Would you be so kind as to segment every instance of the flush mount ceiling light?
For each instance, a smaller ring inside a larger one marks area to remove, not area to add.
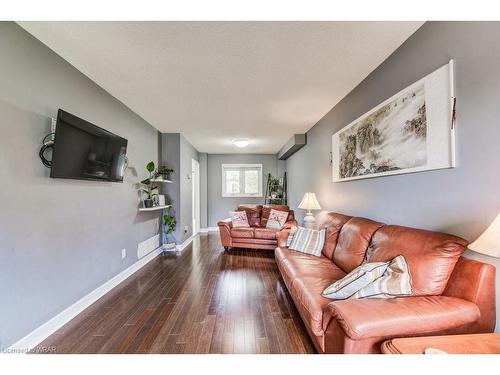
[[[238,139],[233,139],[232,141],[234,145],[240,148],[244,148],[248,146],[249,142],[247,139],[240,138]]]

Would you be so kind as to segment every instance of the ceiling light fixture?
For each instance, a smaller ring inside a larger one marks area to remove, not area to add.
[[[234,145],[240,148],[244,148],[248,146],[249,142],[247,139],[242,139],[243,138],[239,139],[233,139],[233,141]]]

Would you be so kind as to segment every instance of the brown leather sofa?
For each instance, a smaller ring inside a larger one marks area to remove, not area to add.
[[[398,337],[443,335],[493,332],[495,325],[495,266],[462,257],[468,241],[452,235],[393,225],[387,225],[364,218],[352,217],[330,212],[320,223],[320,228],[326,228],[326,239],[322,257],[317,257],[286,249],[286,240],[289,230],[279,232],[278,247],[275,251],[275,258],[283,279],[319,353],[380,353],[382,343],[386,340]],[[322,297],[321,292],[333,282],[342,278],[365,260],[369,262],[388,261],[401,254],[405,256],[411,272],[413,295],[409,297],[386,299],[359,299],[333,300]]]
[[[293,210],[289,210],[289,207],[285,205],[257,205],[245,204],[239,206],[237,211],[246,211],[250,227],[248,228],[233,228],[230,218],[218,222],[219,230],[222,244],[226,250],[232,247],[237,248],[243,248],[266,249],[274,250],[277,245],[277,236],[278,230],[265,228],[271,209],[282,211],[288,211],[289,215],[283,229],[288,229],[293,226],[297,226],[294,216]]]

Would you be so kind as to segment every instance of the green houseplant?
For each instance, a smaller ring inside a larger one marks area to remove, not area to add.
[[[159,166],[155,173],[155,178],[159,178],[160,177],[165,180],[170,180],[170,177],[174,170],[175,169],[171,168],[165,166],[161,166],[160,168]]]
[[[143,186],[140,189],[143,193],[145,197],[143,201],[145,208],[149,208],[153,207],[153,200],[157,193],[158,187],[154,187],[151,180],[155,179],[154,178],[155,164],[152,160],[145,166],[149,174],[149,177],[140,182]]]
[[[176,227],[176,220],[174,216],[169,214],[163,216],[164,231],[165,235],[164,248],[166,249],[170,249],[174,247],[175,247],[175,239],[172,233],[175,231]]]

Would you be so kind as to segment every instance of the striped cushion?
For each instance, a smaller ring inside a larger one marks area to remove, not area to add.
[[[291,227],[289,234],[287,238],[286,247],[288,247],[289,248],[291,244],[295,234],[298,228],[294,226],[295,227]]]
[[[383,275],[368,285],[361,289],[352,296],[355,298],[392,298],[402,296],[408,296],[412,294],[411,277],[407,263],[403,255],[399,255],[391,261]]]
[[[290,249],[302,252],[308,254],[316,256],[321,256],[322,251],[325,239],[325,229],[317,230],[299,227],[295,233],[289,247]]]
[[[380,277],[384,274],[388,267],[390,262],[374,262],[372,263],[367,263],[360,265],[343,278],[335,282],[325,289],[322,294],[325,297],[332,299],[346,299],[348,298]]]

